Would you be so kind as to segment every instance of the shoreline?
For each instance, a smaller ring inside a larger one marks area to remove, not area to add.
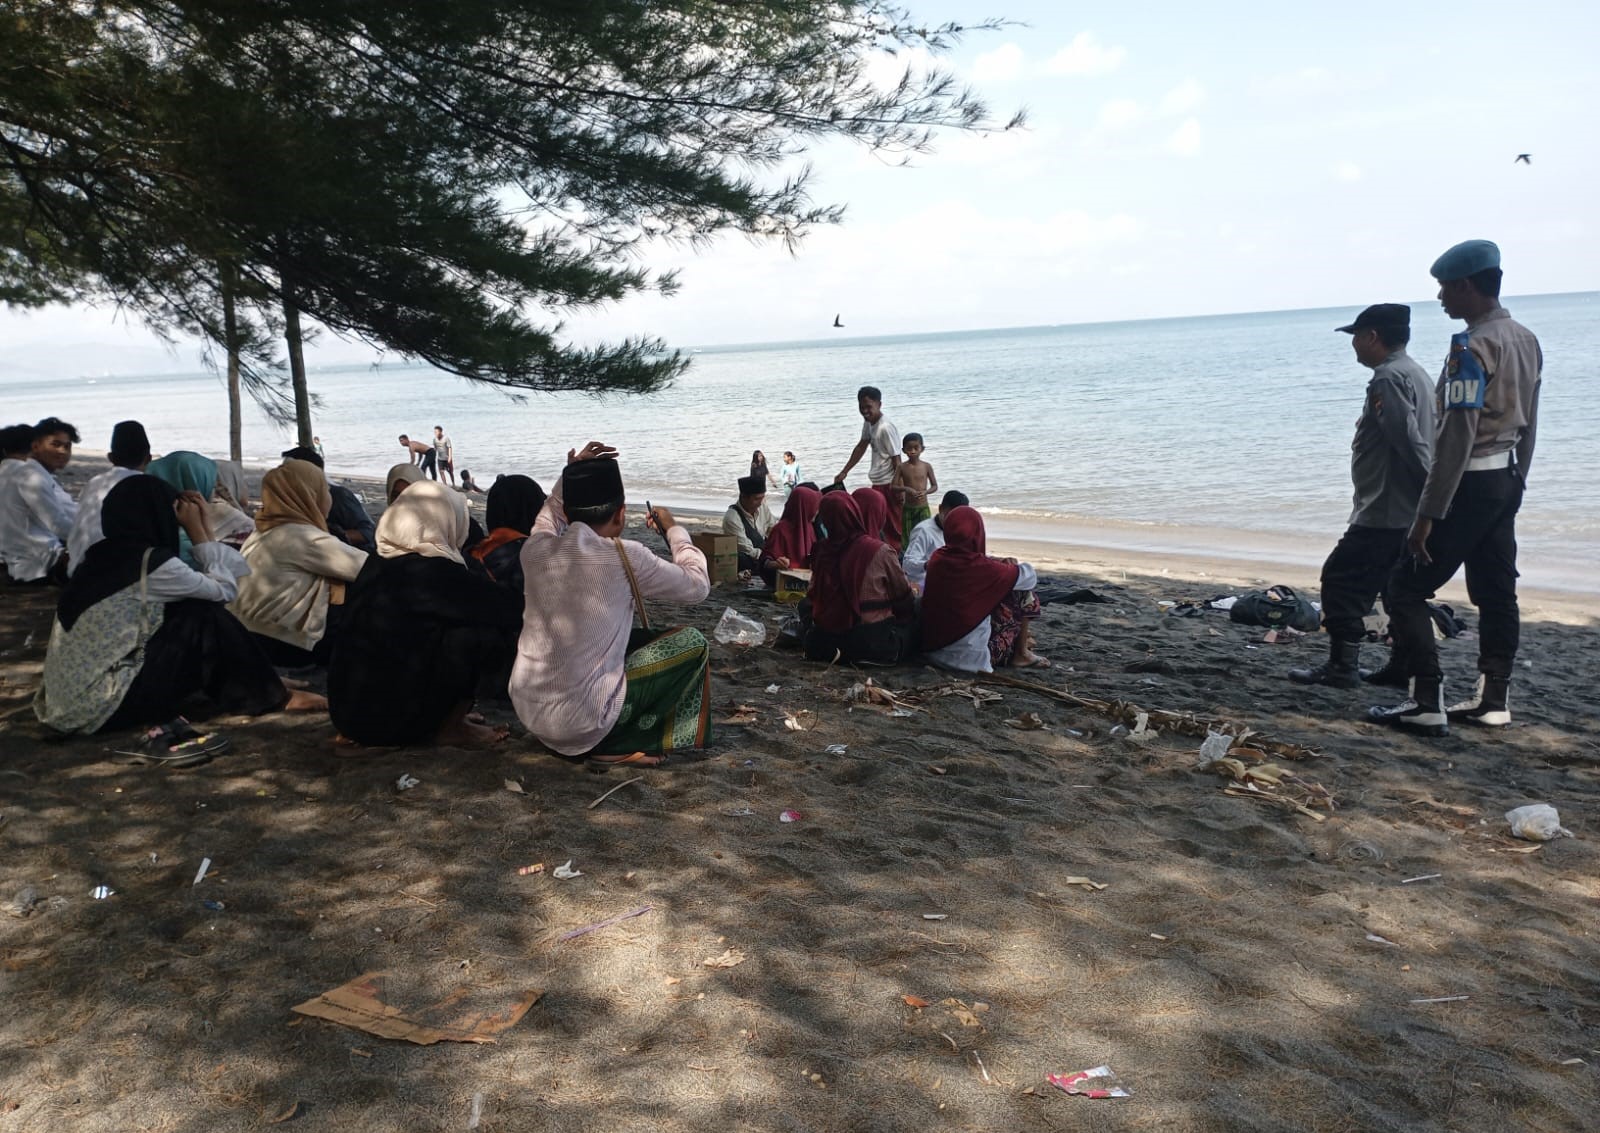
[[[1115,583],[1133,576],[1172,582],[1172,598],[1207,597],[1229,588],[1238,592],[1283,583],[1305,593],[1320,594],[1320,565],[1338,534],[1328,536],[1326,549],[1300,550],[1313,539],[1295,540],[1253,532],[1195,527],[1135,528],[1114,521],[1047,524],[1019,522],[1002,517],[992,524],[991,553],[1027,560],[1042,574],[1060,574]],[[1518,587],[1525,616],[1571,625],[1585,624],[1595,617],[1595,603],[1600,587],[1582,572],[1551,571],[1558,580]],[[381,478],[330,470],[330,477],[360,493],[368,507],[381,514],[385,486]],[[716,528],[723,512],[700,503],[678,505],[662,500],[692,531]],[[102,459],[105,453],[79,447],[68,470],[68,486],[75,490],[100,468],[88,468],[88,461]],[[1461,573],[1440,591],[1439,598],[1460,608],[1472,608]],[[244,464],[254,494],[267,465]],[[481,522],[485,496],[470,494],[469,506]],[[1205,544],[1237,548],[1239,553],[1225,554],[1202,549]],[[643,509],[641,500],[629,504]],[[1170,544],[1160,537],[1170,533]]]

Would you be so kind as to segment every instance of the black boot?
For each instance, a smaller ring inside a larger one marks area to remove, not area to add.
[[[1427,677],[1418,676],[1410,680],[1410,697],[1400,704],[1392,706],[1379,706],[1369,709],[1367,716],[1370,721],[1388,724],[1420,735],[1437,738],[1448,735],[1448,718],[1443,704],[1442,678],[1437,676]]]
[[[1512,723],[1508,705],[1509,677],[1480,674],[1474,697],[1470,700],[1453,705],[1447,710],[1450,721],[1489,727],[1503,727]]]
[[[1364,682],[1371,685],[1404,689],[1409,687],[1409,678],[1397,657],[1392,650],[1389,658],[1383,667],[1377,670],[1363,673]]]
[[[1361,687],[1362,675],[1359,666],[1360,641],[1330,640],[1330,654],[1327,662],[1317,667],[1291,669],[1287,675],[1292,682],[1305,685],[1325,685],[1337,688],[1352,689]]]

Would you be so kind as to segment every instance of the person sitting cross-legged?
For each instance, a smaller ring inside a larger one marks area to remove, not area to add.
[[[626,520],[625,492],[614,448],[592,441],[579,452],[569,452],[566,468],[537,519],[521,554],[526,583],[523,625],[509,691],[518,716],[532,735],[551,750],[568,757],[586,755],[595,762],[657,766],[672,752],[704,747],[710,735],[709,647],[703,635],[693,628],[633,629],[634,614],[645,618],[644,601],[695,603],[706,599],[710,588],[706,560],[666,508],[657,508],[647,522],[664,536],[673,558],[665,562],[640,542],[620,539]]]

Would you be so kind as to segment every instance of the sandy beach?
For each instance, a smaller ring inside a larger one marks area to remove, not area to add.
[[[513,735],[497,749],[338,750],[326,718],[221,719],[232,745],[208,765],[180,771],[127,766],[115,752],[127,736],[60,739],[43,731],[29,709],[48,638],[54,596],[33,587],[0,590],[0,903],[31,885],[38,903],[0,921],[0,1131],[245,1130],[466,1129],[476,1098],[481,1130],[1405,1130],[1590,1130],[1600,1109],[1599,825],[1600,625],[1583,593],[1528,593],[1511,728],[1426,742],[1365,724],[1360,713],[1385,694],[1296,687],[1282,673],[1325,652],[1320,634],[1277,645],[1221,614],[1174,618],[1159,604],[1283,582],[1315,592],[1314,566],[1019,541],[993,551],[1030,558],[1057,583],[1096,590],[1106,603],[1048,606],[1037,635],[1054,668],[976,682],[917,665],[870,671],[812,665],[771,642],[788,609],[735,587],[658,616],[711,631],[728,606],[768,625],[764,647],[712,646],[717,726],[709,751],[653,771],[594,771],[554,758],[523,734],[506,703],[479,706]],[[292,1014],[293,1006],[375,970],[408,988],[498,1006],[538,989],[543,995],[495,1044],[415,1045]],[[1252,791],[1195,763],[1207,726],[1244,732],[1242,763],[1288,770],[1283,788]],[[1539,845],[1510,838],[1502,812],[1533,801],[1554,804],[1574,836]],[[1131,1098],[1069,1097],[1044,1076],[1109,1064]],[[1450,693],[1469,691],[1477,642],[1468,636],[1441,644]],[[1142,710],[1157,734],[1127,737]],[[564,933],[647,909],[567,941]]]

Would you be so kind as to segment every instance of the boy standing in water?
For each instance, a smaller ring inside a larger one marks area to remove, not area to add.
[[[938,491],[936,475],[931,465],[920,459],[925,447],[922,435],[918,433],[909,433],[904,436],[902,450],[906,458],[896,467],[894,484],[899,494],[903,520],[901,530],[909,533],[931,516],[928,500],[929,493]]]
[[[850,470],[870,451],[869,481],[873,488],[885,496],[890,518],[887,542],[898,552],[902,546],[901,511],[895,488],[895,472],[900,460],[900,436],[898,430],[882,414],[882,392],[874,386],[863,386],[858,391],[858,409],[864,421],[861,437],[844,467],[834,480],[842,486]]]
[[[436,479],[442,479],[447,475],[451,485],[455,487],[456,481],[454,471],[453,444],[440,425],[435,425],[433,446],[437,467]]]

